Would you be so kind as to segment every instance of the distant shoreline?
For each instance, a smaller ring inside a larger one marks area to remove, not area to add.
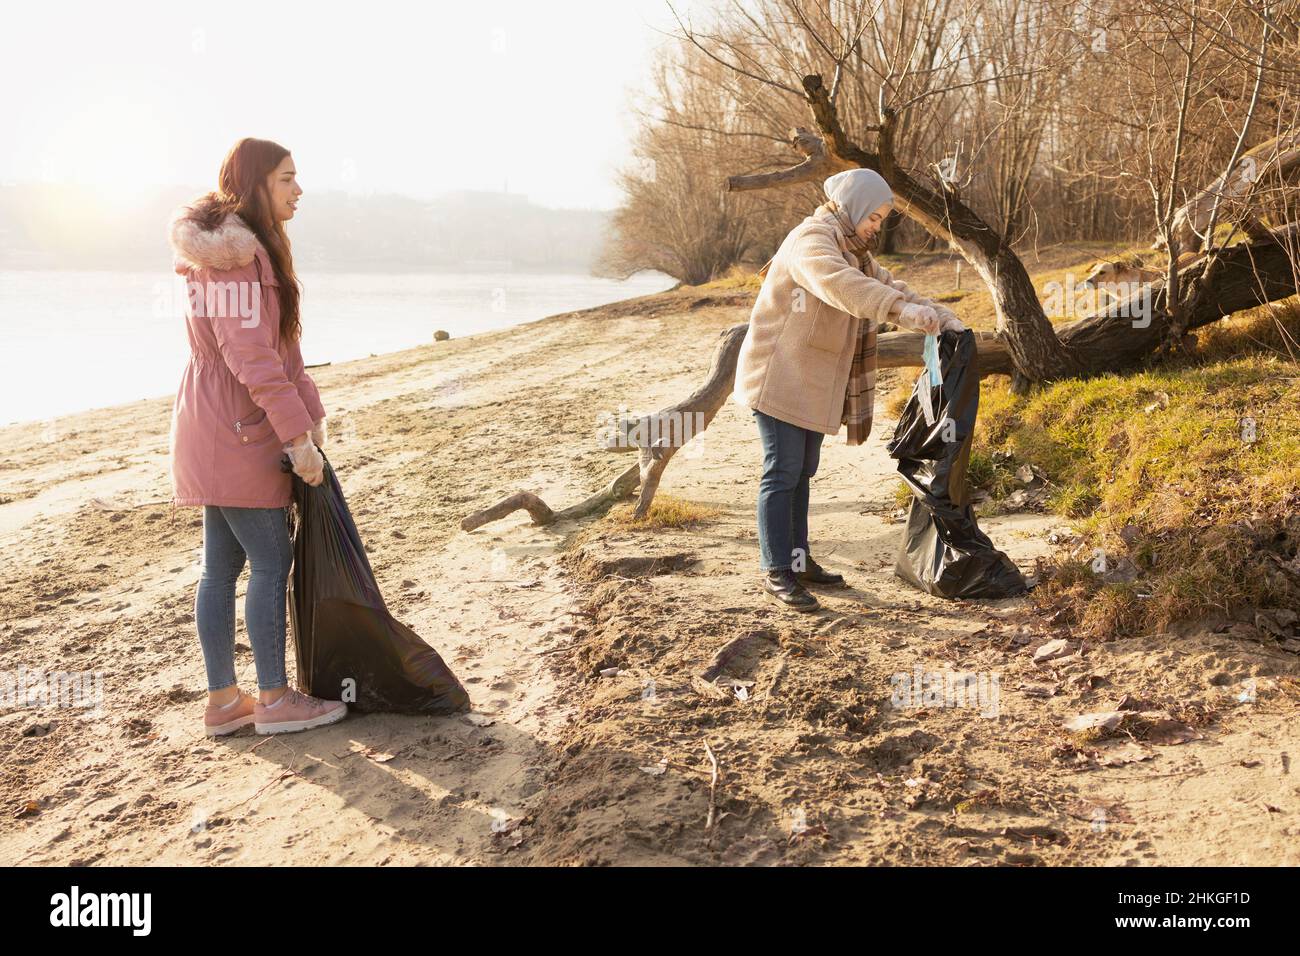
[[[499,327],[452,336],[447,342],[436,342],[432,340],[394,349],[384,349],[364,355],[325,359],[310,362],[308,367],[320,368],[329,367],[337,368],[354,363],[399,356],[404,353],[429,348],[444,347],[451,341],[462,341],[488,335],[509,334],[517,330],[581,313],[619,305],[671,291],[671,285],[659,292],[643,293],[591,306],[582,306]],[[43,427],[56,426],[68,418],[124,409],[131,406],[173,399],[172,392],[160,392],[136,398],[92,405],[50,415],[6,420],[0,419],[0,432],[11,429],[36,426]],[[543,275],[568,275],[572,273],[531,273]],[[666,275],[664,280],[675,285],[677,281]],[[3,269],[0,273],[23,271]],[[62,272],[95,270],[53,270]],[[121,270],[101,270],[115,273]],[[177,382],[181,371],[177,368]],[[629,280],[607,280],[614,282]]]

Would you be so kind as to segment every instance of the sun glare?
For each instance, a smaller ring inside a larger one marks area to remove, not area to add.
[[[42,181],[71,183],[96,187],[96,193],[105,204],[128,207],[150,188],[173,180],[168,139],[164,126],[142,105],[119,98],[106,98],[88,104],[82,109],[68,115],[48,142],[42,157]]]

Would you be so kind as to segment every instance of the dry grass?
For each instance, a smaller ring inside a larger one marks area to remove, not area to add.
[[[738,265],[734,265],[722,276],[709,282],[691,288],[706,290],[752,291],[757,292],[761,288],[762,280],[754,269]]]
[[[634,507],[630,504],[618,506],[610,511],[606,520],[617,525],[628,528],[642,530],[692,527],[714,519],[721,513],[719,509],[659,494],[655,498],[647,514],[641,519],[632,518]]]

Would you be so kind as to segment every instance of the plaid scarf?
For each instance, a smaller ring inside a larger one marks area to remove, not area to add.
[[[862,445],[871,432],[877,371],[877,348],[875,323],[869,319],[861,319],[859,326],[846,392],[842,421],[847,427],[847,445]]]
[[[859,324],[846,392],[841,422],[847,426],[847,445],[862,445],[870,435],[872,425],[877,371],[877,348],[875,323],[869,319],[861,319]],[[838,226],[842,245],[856,260],[859,268],[865,272],[865,265],[871,261],[869,246],[859,238],[847,217],[834,201],[829,201],[824,206],[833,216]]]

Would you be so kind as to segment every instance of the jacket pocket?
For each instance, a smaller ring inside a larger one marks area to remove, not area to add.
[[[815,302],[806,343],[810,348],[837,353],[843,350],[845,339],[845,323],[841,313],[830,306],[813,297]]]
[[[251,445],[260,444],[275,436],[274,428],[265,411],[259,408],[232,423],[232,428],[236,435],[238,441],[243,445]]]

